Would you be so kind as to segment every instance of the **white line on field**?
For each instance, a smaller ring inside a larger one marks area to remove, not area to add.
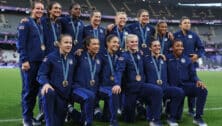
[[[0,119],[0,123],[14,122],[21,122],[22,120],[22,118],[18,118],[16,119]],[[222,110],[222,107],[217,107],[219,108],[205,108],[204,111],[209,111]],[[189,109],[184,109],[185,112],[189,111],[187,110]]]
[[[0,123],[13,122],[17,122],[22,121],[21,117],[19,120],[19,118],[17,119],[0,119]]]
[[[204,111],[209,111],[222,110],[222,107],[219,107],[215,108],[205,108]],[[189,110],[186,108],[183,110],[186,112]]]

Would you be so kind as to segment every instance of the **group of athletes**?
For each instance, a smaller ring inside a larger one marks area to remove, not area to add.
[[[179,126],[178,121],[182,120],[183,107],[185,96],[188,96],[189,112],[193,117],[193,123],[199,126],[207,126],[202,117],[207,95],[207,90],[205,85],[198,77],[196,73],[196,68],[198,67],[197,60],[204,55],[204,47],[198,35],[190,30],[191,28],[190,19],[187,17],[182,17],[179,25],[181,29],[175,33],[167,32],[167,23],[164,21],[159,21],[155,28],[149,24],[149,14],[147,10],[143,9],[139,10],[137,14],[138,21],[131,24],[126,24],[128,15],[124,12],[117,12],[115,18],[115,23],[109,25],[105,28],[101,26],[101,12],[97,10],[92,11],[90,15],[90,24],[86,25],[80,20],[81,8],[78,3],[71,4],[69,10],[69,15],[61,16],[62,10],[61,4],[57,2],[50,3],[47,9],[47,13],[44,17],[44,7],[43,3],[37,1],[32,4],[30,17],[22,19],[18,27],[18,37],[17,48],[20,55],[20,65],[22,81],[22,106],[23,126],[30,126],[37,125],[37,122],[33,116],[33,112],[36,102],[36,97],[40,94],[39,107],[43,113],[46,126],[63,126],[68,112],[74,120],[83,126],[91,126],[94,118],[100,111],[99,101],[104,99],[104,105],[102,115],[98,117],[104,121],[110,121],[109,126],[118,126],[117,110],[120,110],[124,121],[134,123],[137,113],[143,113],[150,126],[162,126],[161,120],[161,116],[163,108],[167,118],[167,123],[171,126]],[[68,111],[68,105],[75,108],[74,103],[80,103],[80,111]]]

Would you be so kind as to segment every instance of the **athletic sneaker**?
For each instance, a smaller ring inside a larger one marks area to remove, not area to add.
[[[23,126],[41,126],[41,122],[38,121],[34,118],[30,120],[25,120],[27,121],[23,120]]]
[[[179,125],[176,121],[172,119],[168,119],[167,122],[169,126],[179,126]]]
[[[32,120],[32,125],[35,126],[41,126],[41,122],[37,120],[34,118]]]
[[[41,112],[36,116],[36,120],[40,122],[43,122],[44,120],[44,114],[45,113]]]
[[[108,126],[119,126],[117,121],[113,121],[109,123],[111,124]]]
[[[33,126],[31,121],[25,121],[23,118],[23,126]]]
[[[122,110],[120,109],[118,109],[117,112],[118,115],[121,115],[122,114]]]
[[[96,109],[95,107],[94,114],[94,118],[98,120],[101,120],[102,116],[102,111],[98,106]]]
[[[193,123],[199,126],[207,126],[207,125],[201,117],[199,118],[194,118]]]
[[[92,124],[90,123],[85,122],[84,125],[85,126],[92,126]]]
[[[162,123],[159,121],[150,121],[149,124],[149,126],[162,126]]]
[[[193,111],[189,111],[188,114],[189,116],[194,117],[195,117],[195,112]]]

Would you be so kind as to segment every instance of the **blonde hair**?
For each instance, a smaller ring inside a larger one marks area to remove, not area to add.
[[[136,38],[138,41],[138,36],[135,34],[128,34],[125,39],[125,50],[128,50],[127,45],[127,44],[132,38]]]
[[[126,12],[120,11],[118,12],[116,12],[116,16],[122,15],[126,15],[127,16]]]
[[[122,15],[126,16],[126,22],[128,20],[127,15],[125,12],[121,11],[117,12],[116,11],[115,22],[116,23],[118,19],[118,16]]]

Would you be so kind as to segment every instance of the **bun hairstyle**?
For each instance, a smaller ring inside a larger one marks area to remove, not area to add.
[[[42,1],[40,0],[36,0],[32,2],[30,8],[31,6],[31,10],[33,10],[34,9],[36,4],[41,3],[43,5],[44,5]]]
[[[71,9],[72,11],[73,7],[77,5],[81,7],[79,3],[73,2],[75,3],[72,3],[69,7],[69,12],[71,15]]]
[[[183,42],[179,39],[174,39],[172,42],[172,46],[174,46],[174,44],[178,42]]]
[[[151,35],[150,41],[148,46],[151,47],[153,42],[158,41],[160,40],[158,40],[152,36]]]
[[[187,19],[190,20],[190,18],[186,16],[182,16],[180,20],[180,24],[182,24],[183,20]]]
[[[49,12],[53,7],[53,5],[58,4],[61,6],[62,5],[58,2],[54,1],[52,3],[51,1],[47,7],[47,15],[49,16],[50,15]]]
[[[93,8],[90,14],[90,20],[92,18],[95,13],[102,13],[100,11],[94,8]]]
[[[156,30],[155,37],[157,38],[158,33],[158,29],[160,26],[160,24],[166,23],[166,24],[168,23],[164,20],[159,20],[156,25],[156,27],[155,32]]]
[[[115,37],[117,37],[119,39],[116,35],[112,34],[111,34],[107,36],[106,39],[106,45],[105,45],[107,48],[107,44]]]
[[[87,36],[84,40],[83,45],[84,43],[84,49],[87,49],[87,46],[89,46],[91,42],[92,39],[98,39],[98,38],[91,36]]]
[[[138,10],[137,14],[137,18],[139,18],[143,12],[147,12],[149,14],[148,10],[144,9],[139,9],[141,10]]]
[[[58,39],[58,41],[55,41],[54,44],[55,47],[59,47],[59,43],[61,43],[62,39],[67,36],[72,38],[72,36],[68,34],[61,34]]]
[[[116,16],[121,15],[126,15],[127,16],[126,12],[122,11],[118,11],[117,13],[116,11]]]

